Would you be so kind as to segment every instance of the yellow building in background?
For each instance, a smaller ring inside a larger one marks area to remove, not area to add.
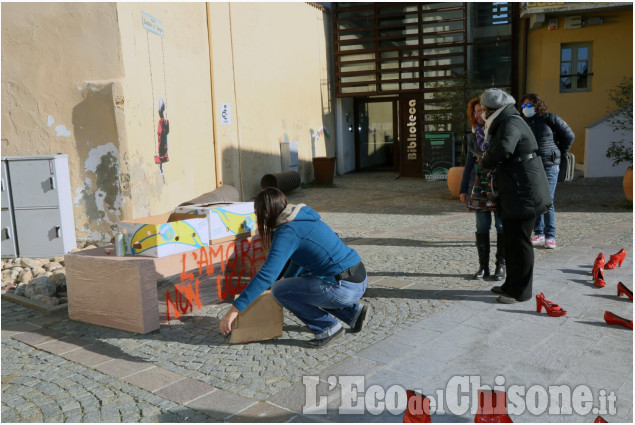
[[[609,90],[614,89],[622,79],[633,75],[633,16],[632,3],[544,3],[530,2],[521,4],[521,14],[522,24],[519,30],[519,50],[521,67],[519,82],[519,97],[524,93],[536,93],[546,101],[549,111],[560,115],[572,128],[577,137],[570,151],[575,155],[577,169],[584,170],[586,162],[594,159],[585,157],[586,144],[595,142],[586,140],[585,128],[616,110],[616,106],[609,98]]]

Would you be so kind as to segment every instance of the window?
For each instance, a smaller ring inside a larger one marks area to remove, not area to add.
[[[578,43],[574,44],[561,44],[560,72],[560,93],[573,92],[582,92],[591,90],[591,79],[592,75],[591,58],[592,54],[591,47],[591,43]]]
[[[509,24],[511,20],[511,8],[508,2],[497,2],[489,3],[481,2],[477,4],[477,26],[481,27],[485,26],[489,26]]]

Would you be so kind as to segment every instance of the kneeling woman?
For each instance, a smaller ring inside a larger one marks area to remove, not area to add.
[[[284,194],[275,188],[266,188],[259,193],[254,202],[257,224],[264,248],[269,251],[265,263],[221,320],[219,327],[221,333],[228,334],[237,315],[263,292],[271,287],[273,298],[303,321],[315,335],[315,339],[308,342],[309,347],[323,347],[343,332],[343,328],[338,319],[350,326],[350,332],[359,332],[364,325],[368,312],[368,306],[358,302],[367,288],[367,275],[358,253],[344,244],[341,240],[313,209],[302,204],[294,205],[288,203]],[[289,259],[289,265],[284,272],[284,279],[276,281],[283,271]]]

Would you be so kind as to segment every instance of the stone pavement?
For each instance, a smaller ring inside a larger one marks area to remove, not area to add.
[[[593,422],[596,407],[608,422],[633,422],[633,331],[603,323],[604,310],[632,319],[632,302],[615,296],[618,280],[633,288],[633,206],[624,201],[619,179],[581,179],[557,185],[557,250],[536,249],[534,295],[540,292],[569,311],[567,315],[556,319],[535,311],[535,301],[509,305],[498,304],[489,289],[494,283],[468,280],[478,263],[474,243],[474,217],[456,200],[451,200],[445,182],[424,182],[419,179],[396,179],[392,173],[358,173],[335,178],[335,188],[306,188],[292,192],[290,202],[310,204],[363,258],[371,280],[364,298],[372,307],[370,320],[362,333],[346,334],[321,351],[302,347],[302,341],[311,338],[304,326],[286,313],[283,337],[273,341],[231,346],[216,328],[229,304],[209,305],[144,336],[69,320],[65,315],[48,316],[2,300],[2,422],[400,422],[402,414],[384,408],[384,389],[413,388],[435,399],[445,412],[433,414],[432,422],[473,422],[473,400],[468,396],[477,383],[506,388],[510,403],[519,411],[511,418],[516,422]],[[594,258],[601,250],[607,258],[624,246],[629,254],[621,268],[606,271],[607,287],[594,287],[590,273]],[[556,403],[549,403],[550,386],[567,386],[574,395],[572,413],[555,414]],[[346,383],[358,385],[361,405],[368,407],[355,415],[340,413],[352,394]],[[466,376],[473,386],[456,387]],[[584,398],[589,396],[588,413],[584,412]]]

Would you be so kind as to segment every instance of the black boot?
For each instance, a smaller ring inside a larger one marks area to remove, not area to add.
[[[499,281],[503,281],[506,277],[505,258],[505,248],[503,239],[501,234],[497,234],[497,241],[496,262],[496,266],[494,274],[494,279]]]
[[[489,267],[490,242],[489,233],[476,233],[476,244],[478,253],[479,261],[479,268],[473,276],[473,280],[478,280],[483,279],[490,276]]]

